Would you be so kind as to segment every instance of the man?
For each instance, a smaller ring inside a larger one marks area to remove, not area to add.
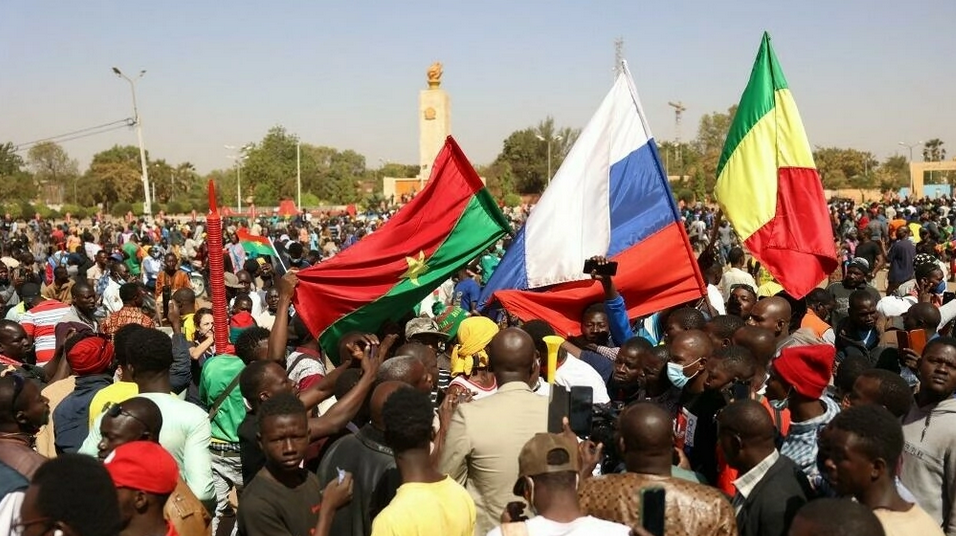
[[[890,347],[883,350],[880,355],[875,367],[897,373],[904,379],[911,388],[915,389],[920,384],[917,376],[918,364],[920,356],[913,348],[894,348]],[[915,330],[923,330],[927,341],[935,339],[939,336],[937,329],[941,322],[941,313],[939,308],[930,303],[921,302],[911,306],[903,316],[903,329],[908,332]]]
[[[703,330],[710,338],[714,348],[719,348],[729,346],[733,344],[732,340],[735,332],[746,324],[740,317],[731,315],[719,315],[714,317],[704,325]]]
[[[157,443],[146,441],[134,441],[118,446],[104,461],[104,465],[112,478],[118,498],[122,524],[121,536],[140,536],[166,534],[176,534],[173,525],[164,518],[164,508],[169,498],[177,486],[179,475],[175,460]]]
[[[94,288],[84,281],[72,285],[71,292],[72,298],[71,305],[66,313],[61,317],[60,322],[78,322],[86,325],[94,332],[98,331],[98,321],[95,315],[97,298]]]
[[[773,296],[759,301],[754,305],[746,325],[765,328],[773,332],[778,353],[785,344],[790,333],[790,322],[792,314],[791,306],[787,300],[778,296]]]
[[[733,509],[724,495],[714,488],[672,476],[672,466],[674,454],[674,436],[671,416],[658,406],[647,402],[638,402],[627,407],[620,415],[618,424],[617,447],[624,460],[626,472],[582,480],[578,492],[582,513],[628,526],[641,526],[641,489],[662,487],[666,490],[665,534],[680,534],[718,536],[737,535]],[[694,516],[685,516],[685,505],[693,505]]]
[[[724,299],[729,301],[731,293],[731,287],[734,285],[748,285],[756,294],[757,285],[752,275],[745,271],[743,268],[746,262],[746,256],[742,248],[736,247],[729,251],[728,260],[731,266],[722,277],[719,285],[722,290]]]
[[[806,477],[789,458],[779,455],[775,445],[777,431],[769,414],[761,403],[751,400],[738,400],[726,407],[718,417],[718,431],[719,445],[728,465],[738,471],[740,476],[734,482],[736,493],[733,498],[738,528],[740,536],[785,536],[797,510],[813,496]]]
[[[419,342],[411,342],[403,345],[396,350],[396,356],[407,356],[415,358],[422,364],[426,374],[430,380],[431,396],[433,404],[437,404],[439,400],[439,394],[445,392],[441,389],[440,378],[441,374],[434,349]]]
[[[276,287],[272,287],[265,291],[265,299],[266,307],[259,315],[255,317],[256,323],[261,327],[268,329],[272,328],[278,311],[279,297],[279,292]],[[282,313],[287,315],[287,310]]]
[[[59,301],[38,297],[34,304],[23,315],[20,322],[28,336],[33,339],[35,346],[35,354],[38,366],[42,366],[53,359],[56,346],[56,336],[55,327],[70,310],[70,306]]]
[[[89,433],[89,416],[91,400],[97,392],[112,384],[112,369],[114,354],[113,344],[105,337],[91,334],[82,338],[75,336],[67,341],[64,348],[69,365],[76,378],[74,390],[58,404],[52,414],[56,449],[57,453],[76,453]]]
[[[264,465],[265,460],[262,450],[258,447],[256,437],[257,432],[256,413],[262,402],[280,393],[294,394],[294,386],[287,376],[283,367],[272,361],[254,361],[244,368],[240,376],[239,388],[243,398],[248,404],[250,408],[238,429],[243,481],[243,486],[248,486],[254,476]]]
[[[514,482],[518,475],[517,456],[524,444],[536,433],[547,431],[548,399],[532,393],[529,383],[536,366],[536,351],[532,337],[519,328],[508,328],[499,332],[488,346],[490,368],[494,374],[499,389],[494,395],[458,406],[447,429],[440,457],[439,470],[466,486],[477,508],[476,534],[484,534],[495,526],[511,494]],[[503,431],[499,434],[488,434],[491,429]]]
[[[14,524],[12,533],[27,536],[53,535],[58,536],[119,536],[121,526],[117,495],[109,474],[100,462],[88,457],[68,454],[47,462],[38,469],[24,495],[18,521]]]
[[[230,504],[229,495],[233,488],[240,497],[242,490],[241,461],[238,428],[246,413],[246,409],[238,385],[244,362],[237,355],[221,354],[208,359],[202,366],[199,387],[199,396],[203,406],[208,409],[208,416],[211,426],[211,438],[209,447],[212,464],[213,482],[216,492],[216,514],[213,520],[212,532],[216,533],[218,526],[226,517],[230,523],[235,514]],[[255,356],[244,356],[251,362]],[[237,354],[242,341],[237,341]]]
[[[196,293],[190,288],[183,288],[176,291],[172,294],[171,299],[178,310],[183,335],[186,341],[192,342],[194,340],[196,328],[194,319],[196,311]],[[170,318],[170,322],[173,323],[174,319]]]
[[[696,309],[688,307],[681,307],[672,310],[666,314],[664,333],[664,342],[669,343],[677,333],[690,330],[704,330],[707,323],[707,321],[701,312]]]
[[[878,519],[868,507],[847,499],[835,499],[825,498],[809,502],[798,511],[788,532],[788,536],[887,536],[884,531]]]
[[[808,329],[812,331],[814,335],[830,344],[835,344],[835,333],[829,322],[833,311],[836,306],[836,302],[832,294],[823,289],[815,288],[806,296],[805,301],[808,310],[801,321],[800,329]]]
[[[832,374],[834,359],[834,348],[828,345],[796,346],[785,348],[771,366],[765,394],[775,408],[785,400],[792,422],[780,448],[780,454],[788,457],[808,476],[814,489],[819,490],[823,484],[817,465],[817,437],[819,432],[839,411],[837,404],[824,394]]]
[[[58,266],[53,271],[54,278],[53,283],[48,285],[42,290],[41,295],[46,299],[59,301],[68,305],[72,303],[72,298],[71,291],[75,282],[71,279],[66,266]]]
[[[432,388],[432,379],[428,371],[420,359],[410,356],[396,355],[383,363],[376,376],[375,382],[378,384],[389,381],[399,381],[405,383],[418,390],[431,394]]]
[[[20,323],[28,310],[32,308],[43,300],[39,284],[31,282],[21,284],[17,291],[21,301],[15,306],[9,309],[4,317],[5,319]]]
[[[748,320],[752,310],[757,301],[757,292],[748,284],[737,284],[731,286],[730,295],[726,303],[726,313],[730,315],[738,316],[744,320]]]
[[[43,397],[37,384],[16,373],[5,370],[0,377],[0,461],[27,479],[32,479],[37,469],[46,459],[32,448],[37,432],[48,423],[50,411],[47,399]]]
[[[956,534],[956,500],[949,491],[956,477],[956,422],[953,418],[956,410],[956,399],[952,398],[956,390],[956,339],[949,337],[938,337],[926,345],[919,363],[920,386],[914,404],[902,420],[905,443],[900,481],[913,493],[918,503],[948,535]]]
[[[858,376],[850,392],[846,398],[843,409],[860,405],[875,404],[884,407],[898,419],[902,419],[909,411],[913,403],[912,391],[904,380],[899,375],[887,370],[877,369],[867,369]]]
[[[519,456],[519,477],[514,487],[514,493],[524,498],[527,503],[516,503],[521,508],[509,508],[506,513],[510,519],[506,524],[489,532],[488,536],[499,536],[514,523],[521,522],[520,510],[527,504],[536,514],[532,519],[523,521],[524,533],[531,536],[560,534],[568,536],[582,536],[596,534],[611,536],[629,536],[631,527],[585,515],[580,506],[577,492],[580,467],[576,438],[571,435],[538,433],[526,443]]]
[[[139,395],[152,400],[161,409],[164,424],[159,442],[176,460],[183,478],[199,499],[208,505],[214,504],[215,498],[209,449],[210,427],[207,413],[196,406],[171,394],[170,369],[173,363],[172,341],[169,336],[156,329],[140,329],[127,344],[128,360],[126,368],[131,380],[137,384]],[[94,425],[79,452],[84,454],[96,455],[101,438],[99,425]]]
[[[430,459],[430,446],[434,413],[428,394],[409,387],[400,387],[386,398],[382,411],[385,442],[392,450],[402,481],[393,498],[372,522],[372,536],[407,534],[440,534],[450,536],[469,536],[475,533],[476,505],[466,490],[451,478],[435,469]]]
[[[885,224],[874,218],[870,223],[868,228],[862,230],[859,234],[860,240],[854,253],[855,258],[865,259],[869,267],[871,267],[871,278],[882,270],[886,265],[886,256],[881,238],[884,236],[882,232],[877,233],[876,229],[881,229]]]
[[[871,366],[875,366],[879,359],[883,348],[880,344],[881,334],[877,325],[877,301],[868,290],[857,290],[850,294],[848,316],[837,326],[836,335],[836,359],[838,363],[850,356],[857,355],[867,358]]]
[[[110,406],[136,396],[138,392],[138,386],[130,379],[131,375],[128,369],[128,342],[145,328],[137,324],[128,324],[118,330],[113,337],[114,355],[118,375],[120,379],[98,391],[90,401],[89,412],[89,424],[90,430],[94,427],[97,418]]]
[[[22,367],[26,364],[35,361],[33,342],[19,323],[10,320],[2,319],[0,322],[0,366],[10,365],[16,367]]]
[[[880,405],[869,404],[850,408],[837,415],[822,432],[820,439],[819,463],[825,472],[828,481],[838,494],[855,498],[858,502],[872,509],[880,521],[887,536],[903,536],[916,534],[928,536],[944,536],[940,526],[919,505],[908,502],[901,497],[896,487],[895,478],[904,445],[903,433],[898,419]]]
[[[608,404],[610,400],[605,382],[595,367],[574,356],[566,348],[559,348],[557,356],[557,367],[555,374],[554,383],[570,390],[573,386],[592,387],[592,400],[594,404]],[[521,328],[533,338],[541,372],[541,377],[547,381],[548,346],[544,341],[544,337],[556,335],[553,329],[546,321],[536,319],[526,322]],[[601,365],[607,368],[613,368],[610,360],[602,356],[598,356]]]
[[[231,308],[243,297],[247,297],[252,305],[249,311],[253,318],[262,314],[263,310],[262,297],[256,290],[253,285],[253,277],[247,270],[239,270],[235,275],[237,296],[230,301]]]
[[[887,255],[887,262],[889,269],[887,279],[888,284],[886,294],[890,295],[904,282],[914,278],[914,261],[916,254],[915,244],[910,238],[911,233],[908,227],[904,226],[897,230],[896,234],[897,240],[891,245]]]
[[[301,467],[309,441],[309,428],[305,408],[295,396],[289,393],[280,393],[264,401],[257,414],[259,444],[265,456],[265,465],[252,481],[241,498],[238,513],[238,533],[242,536],[271,536],[280,534],[325,536],[329,534],[332,519],[337,508],[348,501],[352,484],[351,474],[332,481],[323,492],[315,475]]]
[[[478,283],[476,282],[467,266],[459,270],[457,277],[458,281],[455,286],[455,295],[453,301],[453,305],[457,305],[471,315],[476,315],[480,314],[477,308],[481,293],[481,289]]]
[[[87,281],[91,287],[96,288],[101,278],[109,271],[108,262],[109,257],[106,250],[101,249],[94,255],[94,266],[87,270]]]
[[[149,399],[141,397],[135,397],[120,403],[113,405],[100,423],[102,439],[98,445],[98,458],[104,461],[118,446],[133,442],[148,441],[158,444],[162,426],[162,415],[157,405]],[[165,502],[164,517],[169,520],[178,536],[209,536],[211,518],[207,511],[179,475],[178,467],[175,476],[177,483],[175,489]]]
[[[179,289],[190,288],[189,275],[184,271],[179,269],[179,260],[174,253],[170,252],[164,256],[163,270],[158,275],[154,292],[155,302],[157,305],[157,314],[161,314],[160,310],[164,303],[164,292],[168,292],[170,296]]]
[[[119,292],[122,285],[132,282],[138,282],[135,278],[130,275],[129,268],[123,262],[114,262],[111,266],[107,284],[102,293],[102,304],[104,309],[107,314],[115,312],[121,309],[123,305]]]
[[[332,524],[332,533],[346,536],[368,536],[372,529],[372,520],[391,500],[401,482],[391,448],[385,444],[383,409],[385,402],[390,395],[407,384],[396,381],[388,381],[378,385],[372,393],[370,404],[371,422],[364,425],[356,432],[336,440],[322,458],[317,473],[321,485],[326,485],[337,478],[339,469],[353,474],[353,501],[337,512]]]
[[[143,296],[142,287],[136,283],[126,283],[120,287],[120,297],[124,305],[120,310],[110,314],[100,325],[100,329],[103,334],[112,337],[122,327],[128,324],[136,324],[148,328],[156,327],[153,320],[147,315],[142,312]]]
[[[849,302],[849,297],[855,290],[865,290],[879,301],[879,294],[877,290],[867,283],[867,278],[870,273],[870,264],[864,258],[854,258],[846,267],[842,281],[831,283],[825,291],[832,296],[836,303],[830,318],[832,326],[838,326],[848,316]]]
[[[224,251],[227,255],[231,263],[233,273],[237,273],[238,271],[242,270],[247,257],[245,250],[236,233],[229,233],[229,243],[225,246]]]
[[[409,320],[405,327],[405,337],[407,341],[420,343],[432,349],[435,353],[438,365],[438,391],[443,392],[447,390],[451,380],[451,365],[449,357],[445,350],[445,346],[449,339],[449,335],[440,330],[434,319],[422,317]]]
[[[682,390],[680,399],[681,409],[675,421],[675,429],[677,433],[677,445],[687,456],[693,471],[701,473],[710,482],[716,481],[717,471],[716,446],[717,437],[714,416],[727,403],[719,391],[706,389],[705,385],[708,378],[706,371],[707,362],[713,352],[713,347],[707,334],[699,330],[691,330],[678,333],[669,347],[671,359],[667,366],[667,376],[671,383]]]

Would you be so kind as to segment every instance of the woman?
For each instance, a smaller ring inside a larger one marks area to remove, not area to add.
[[[499,331],[497,324],[489,318],[481,316],[473,316],[462,321],[458,329],[457,336],[458,343],[453,347],[450,358],[452,380],[449,387],[449,394],[457,396],[470,394],[475,400],[483,398],[495,393],[497,389],[495,377],[488,369],[489,365],[489,358],[485,348]]]
[[[201,308],[195,314],[193,318],[196,330],[192,348],[190,348],[190,356],[194,362],[200,366],[207,359],[217,353],[214,344],[213,327],[214,323],[212,310],[209,308]]]

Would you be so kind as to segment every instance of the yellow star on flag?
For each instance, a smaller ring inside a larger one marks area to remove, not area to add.
[[[420,251],[417,259],[414,257],[407,257],[405,258],[408,265],[407,271],[403,274],[403,278],[410,279],[411,283],[417,286],[419,286],[418,277],[426,273],[429,268],[425,261],[425,256],[423,251]]]

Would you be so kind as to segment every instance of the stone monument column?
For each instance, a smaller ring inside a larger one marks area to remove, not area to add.
[[[439,152],[444,145],[446,137],[451,134],[451,116],[450,97],[444,90],[440,89],[441,79],[443,72],[441,62],[434,62],[427,71],[428,89],[420,90],[419,101],[419,130],[420,170],[418,178],[420,183],[419,192],[430,176],[432,165]]]

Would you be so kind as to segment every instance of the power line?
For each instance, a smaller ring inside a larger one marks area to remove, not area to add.
[[[135,125],[135,120],[131,118],[124,119],[61,134],[14,145],[14,152],[20,152],[40,143],[53,141],[58,142],[64,142],[100,134],[123,128],[131,127]]]

